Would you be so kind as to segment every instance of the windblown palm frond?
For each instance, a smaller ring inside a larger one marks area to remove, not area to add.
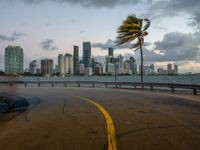
[[[134,42],[130,48],[135,50],[136,51],[140,49],[141,55],[141,82],[143,83],[143,53],[142,46],[144,43],[144,37],[149,34],[148,33],[146,30],[149,28],[150,24],[150,20],[145,18],[146,19],[142,19],[138,18],[134,15],[129,15],[125,21],[123,21],[122,25],[119,27],[117,32],[118,32],[117,40],[116,42],[118,46],[123,44],[125,43],[129,43],[133,41],[135,41]],[[143,88],[143,84],[142,85]]]
[[[146,19],[142,19],[138,18],[134,15],[129,15],[125,21],[124,20],[122,24],[118,29],[118,33],[117,42],[116,40],[117,45],[120,45],[128,42],[128,43],[133,41],[137,39],[137,42],[133,44],[130,48],[134,49],[139,47],[141,43],[141,37],[148,35],[148,32],[146,32],[150,25],[150,20],[145,18]],[[144,28],[143,26],[143,22],[145,22]]]

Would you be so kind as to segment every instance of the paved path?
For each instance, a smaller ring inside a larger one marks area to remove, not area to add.
[[[56,88],[46,87],[41,88],[27,87],[13,88],[0,87],[0,92],[25,97],[31,105],[27,111],[21,112],[15,117],[6,121],[7,118],[0,119],[0,150],[76,150],[112,150],[116,149],[121,150],[145,150],[149,149],[160,150],[200,150],[200,103],[197,96],[195,101],[181,97],[172,96],[165,94],[138,91],[114,89],[82,88],[68,88],[54,87]],[[117,144],[113,147],[109,147],[109,143],[113,143],[113,141]],[[112,120],[111,124],[113,129],[109,130],[109,120]]]

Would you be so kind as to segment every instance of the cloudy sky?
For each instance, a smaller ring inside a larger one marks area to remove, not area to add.
[[[115,55],[123,54],[126,57],[133,55],[137,58],[138,64],[140,60],[138,52],[134,53],[133,50],[129,49],[129,43],[116,48],[114,41],[116,40],[117,32],[116,34],[117,29],[125,18],[130,14],[134,14],[142,18],[148,17],[151,21],[151,25],[148,37],[146,37],[144,51],[145,64],[153,63],[158,67],[166,66],[166,64],[170,62],[179,64],[179,70],[182,72],[200,72],[200,4],[199,0],[0,0],[0,70],[4,70],[4,49],[9,45],[19,45],[24,49],[25,61],[26,66],[31,60],[45,58],[47,57],[55,59],[59,53],[73,53],[73,45],[77,45],[80,46],[80,52],[82,55],[82,41],[91,41],[93,46],[92,51],[92,55],[102,61],[107,53],[107,48],[111,46],[115,47]]]

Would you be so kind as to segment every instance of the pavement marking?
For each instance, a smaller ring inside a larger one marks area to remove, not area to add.
[[[91,100],[87,98],[76,96],[77,97],[82,99],[96,106],[101,112],[103,114],[106,121],[108,134],[108,150],[117,150],[116,137],[114,124],[112,119],[109,113],[100,105],[92,100]]]

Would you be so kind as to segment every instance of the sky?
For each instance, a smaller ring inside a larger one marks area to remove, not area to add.
[[[4,70],[4,54],[5,48],[9,45],[16,45],[20,46],[24,49],[25,67],[28,67],[29,62],[35,59],[52,58],[56,63],[58,54],[73,53],[73,46],[77,44],[80,48],[80,55],[82,55],[82,41],[90,41],[92,44],[92,56],[103,62],[107,53],[107,48],[111,46],[115,48],[115,56],[121,54],[128,58],[133,55],[136,59],[138,64],[140,63],[140,56],[139,52],[135,52],[129,48],[131,44],[127,44],[117,47],[115,43],[118,28],[128,15],[134,14],[138,17],[143,18],[149,18],[152,24],[148,30],[149,34],[145,39],[144,50],[144,64],[147,65],[154,63],[157,67],[162,67],[166,68],[166,63],[175,63],[179,65],[179,71],[183,73],[186,72],[200,72],[200,4],[199,0],[0,0],[0,70]]]

